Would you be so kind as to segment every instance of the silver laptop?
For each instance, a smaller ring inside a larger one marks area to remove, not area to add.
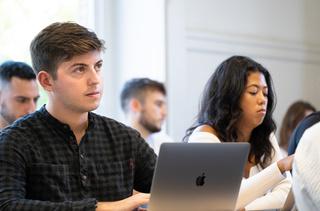
[[[234,210],[242,178],[244,166],[247,160],[250,146],[248,143],[165,143],[161,145],[151,188],[151,197],[148,206],[148,211],[203,211]]]

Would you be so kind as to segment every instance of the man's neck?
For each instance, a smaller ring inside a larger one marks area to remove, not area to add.
[[[85,132],[88,126],[88,112],[81,113],[79,112],[73,111],[63,108],[58,108],[50,103],[46,105],[46,107],[47,111],[54,117],[63,123],[69,125],[69,126],[73,132],[76,137],[78,144],[85,133]]]
[[[140,133],[142,137],[142,138],[146,140],[151,134],[150,132],[140,125],[137,125],[136,128]]]
[[[129,125],[133,128],[135,129],[141,134],[142,138],[146,140],[151,134],[148,130],[146,130],[143,126],[138,123],[134,121],[129,122]]]

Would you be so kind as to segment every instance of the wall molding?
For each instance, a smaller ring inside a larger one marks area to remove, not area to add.
[[[300,63],[314,65],[320,65],[320,44],[307,44],[296,41],[273,39],[269,38],[269,39],[248,35],[238,34],[233,34],[213,32],[209,32],[202,30],[186,29],[185,37],[186,43],[186,50],[190,53],[213,54],[229,55],[240,54],[258,58],[277,60],[288,62]]]

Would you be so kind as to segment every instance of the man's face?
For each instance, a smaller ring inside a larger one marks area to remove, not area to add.
[[[52,89],[50,93],[51,99],[56,108],[62,111],[66,112],[70,111],[80,113],[91,111],[97,108],[99,105],[103,89],[101,72],[102,62],[100,51],[91,51],[91,52],[74,57],[70,60],[62,63],[58,66],[57,73],[57,77],[52,82]]]
[[[27,80],[16,77],[12,77],[11,81],[2,89],[0,99],[0,112],[2,117],[10,124],[14,122],[17,119],[27,114],[34,112],[36,109],[36,104],[39,97],[39,93],[37,84],[36,80]]]
[[[166,97],[161,92],[157,91],[147,91],[144,100],[141,104],[141,109],[140,114],[139,123],[151,133],[159,132],[167,114]]]

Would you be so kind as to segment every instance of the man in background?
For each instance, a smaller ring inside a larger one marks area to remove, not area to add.
[[[167,115],[166,90],[163,83],[147,78],[136,78],[130,80],[126,82],[121,93],[121,107],[125,114],[127,121],[128,125],[139,131],[141,135],[154,150],[156,154],[158,154],[161,143],[166,142],[174,142],[171,138],[162,132],[160,133],[163,124]]]
[[[39,93],[35,74],[30,66],[22,62],[8,61],[3,63],[0,67],[0,128],[3,128],[12,123],[17,119],[36,110],[36,105],[39,98]]]

